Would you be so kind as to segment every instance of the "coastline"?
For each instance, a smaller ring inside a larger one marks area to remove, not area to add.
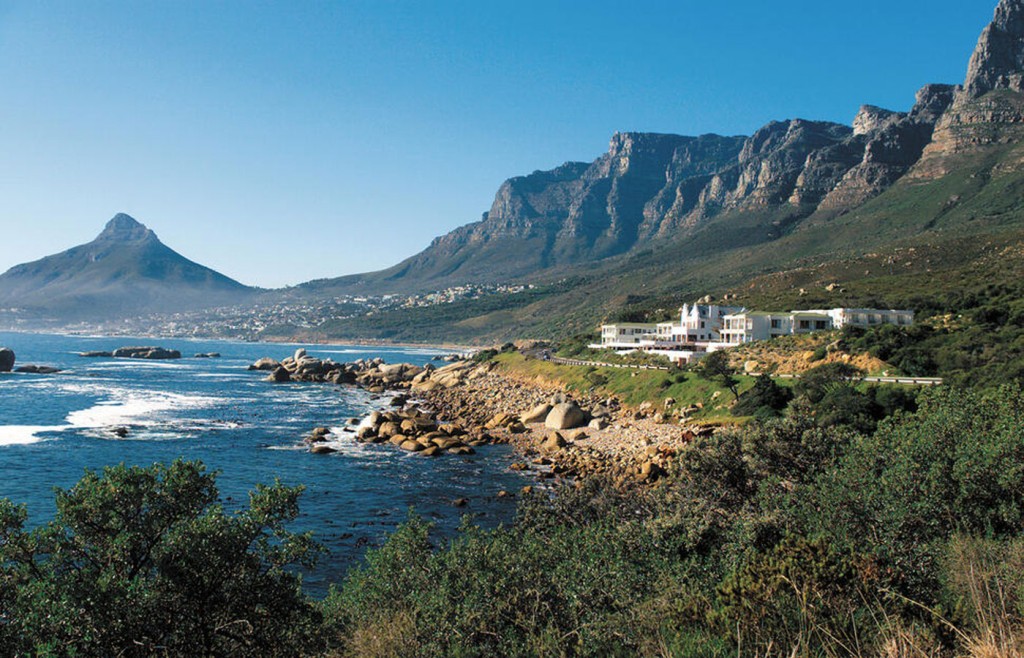
[[[384,363],[379,359],[342,364],[310,358],[301,350],[282,363],[253,364],[269,372],[268,381],[324,382],[354,385],[381,396],[376,410],[334,435],[342,439],[365,443],[388,443],[397,448],[431,457],[472,454],[473,448],[488,444],[509,444],[520,458],[510,468],[541,480],[560,480],[570,484],[599,474],[621,488],[651,484],[668,474],[679,451],[708,428],[671,420],[648,404],[634,410],[613,398],[584,395],[570,396],[562,387],[548,382],[527,381],[499,371],[496,363],[461,360],[438,368]],[[316,431],[307,440],[311,452],[335,452]],[[569,412],[570,420],[560,413]]]

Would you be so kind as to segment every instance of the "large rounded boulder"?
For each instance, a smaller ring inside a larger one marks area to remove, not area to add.
[[[11,372],[15,363],[15,353],[10,349],[5,347],[0,349],[0,372]]]
[[[570,402],[563,402],[554,406],[548,414],[545,420],[545,426],[550,429],[559,430],[571,429],[583,426],[587,423],[587,414],[577,405]]]

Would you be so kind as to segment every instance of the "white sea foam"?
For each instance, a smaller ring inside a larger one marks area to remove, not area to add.
[[[49,426],[9,425],[7,426],[0,426],[0,446],[19,445],[29,444],[37,442],[41,440],[40,433],[47,432],[59,431],[66,428],[61,427]]]
[[[207,396],[196,396],[145,390],[140,391],[113,387],[98,387],[111,397],[88,408],[70,412],[66,418],[67,428],[83,430],[92,435],[106,438],[106,433],[96,434],[94,430],[104,430],[112,427],[127,426],[147,428],[145,439],[156,439],[179,436],[181,431],[188,429],[179,421],[174,423],[174,432],[158,430],[173,419],[168,417],[180,410],[213,407],[226,401],[222,398]],[[207,429],[216,423],[193,422],[187,424],[193,429]]]

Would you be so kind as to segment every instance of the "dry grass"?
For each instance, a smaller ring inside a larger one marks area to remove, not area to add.
[[[381,658],[413,658],[419,654],[419,646],[416,636],[416,623],[414,617],[408,612],[399,611],[384,617],[380,617],[355,629],[347,643],[346,649],[336,657]]]
[[[971,658],[1024,658],[1024,619],[1021,615],[1024,598],[1024,540],[998,541],[979,539],[959,538],[953,541],[947,563],[948,587],[956,595],[957,611],[970,629],[961,633],[965,655]]]

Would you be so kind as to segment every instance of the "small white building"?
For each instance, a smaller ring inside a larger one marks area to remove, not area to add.
[[[813,311],[811,312],[827,314],[832,318],[833,326],[838,329],[848,326],[852,326],[868,328],[874,326],[889,324],[899,326],[912,326],[914,322],[914,311],[910,310],[849,308],[833,308],[835,309]]]
[[[694,304],[684,304],[680,312],[680,320],[678,324],[672,322],[667,342],[678,343],[690,343],[715,341],[720,340],[725,316],[743,311],[741,307]]]
[[[657,339],[658,325],[643,323],[620,323],[601,326],[601,347],[605,349],[634,349],[642,343],[652,343]]]
[[[722,341],[714,347],[731,346],[788,335],[803,334],[833,329],[833,320],[828,314],[818,311],[794,311],[786,313],[746,311],[727,316],[724,321]]]

